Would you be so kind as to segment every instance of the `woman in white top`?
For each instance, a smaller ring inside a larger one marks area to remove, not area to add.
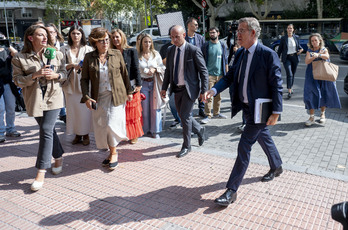
[[[66,68],[68,72],[68,80],[63,85],[63,89],[65,94],[67,115],[67,123],[66,132],[69,134],[76,134],[72,144],[82,143],[84,145],[90,145],[89,134],[92,129],[92,118],[91,111],[82,103],[80,101],[82,93],[80,84],[82,63],[86,53],[93,51],[93,48],[87,45],[86,37],[81,27],[77,25],[75,25],[70,28],[68,35],[68,45],[61,48],[61,52],[63,53],[66,60]]]
[[[162,100],[160,93],[163,81],[163,77],[165,69],[160,54],[154,50],[153,42],[151,36],[145,33],[141,38],[138,49],[139,63],[139,68],[142,80],[142,87],[141,91],[146,97],[146,99],[142,101],[143,113],[143,129],[144,133],[150,133],[153,138],[160,138],[159,134],[162,130],[162,118],[161,109],[165,104]]]
[[[290,99],[293,93],[292,87],[293,87],[294,80],[294,76],[299,62],[299,55],[303,52],[303,48],[301,46],[299,41],[299,37],[297,35],[293,34],[294,30],[293,24],[289,24],[287,27],[287,35],[283,36],[281,39],[278,51],[277,52],[279,56],[282,55],[281,60],[286,71],[287,79],[288,99]]]

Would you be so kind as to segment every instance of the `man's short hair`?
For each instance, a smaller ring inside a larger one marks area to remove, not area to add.
[[[187,25],[193,21],[194,20],[198,22],[198,20],[197,19],[193,17],[189,17],[187,21],[186,20],[186,25]]]
[[[210,29],[209,27],[209,32],[214,30],[218,33],[219,33],[219,29],[216,27],[211,27]]]

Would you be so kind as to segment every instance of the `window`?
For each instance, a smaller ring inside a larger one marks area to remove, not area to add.
[[[24,11],[22,11],[22,18],[32,18],[32,10],[31,9],[27,9]]]
[[[11,10],[6,10],[6,16],[8,19],[12,19],[13,15],[13,11]],[[1,13],[2,17],[3,18],[5,19],[5,10],[2,10],[2,15]]]
[[[153,29],[152,33],[153,31],[153,36],[160,36],[159,30],[157,29]]]

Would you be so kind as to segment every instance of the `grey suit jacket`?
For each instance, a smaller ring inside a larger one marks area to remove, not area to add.
[[[185,52],[184,59],[184,75],[185,85],[189,96],[192,101],[196,100],[199,96],[201,94],[208,90],[208,83],[209,77],[204,58],[201,49],[186,42]],[[166,58],[167,58],[166,67],[163,84],[162,86],[162,90],[167,90],[170,83],[171,86],[170,89],[170,95],[173,91],[174,79],[174,58],[176,46],[174,45],[170,47],[169,46]]]

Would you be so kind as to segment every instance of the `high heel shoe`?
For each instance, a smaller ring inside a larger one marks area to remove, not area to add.
[[[52,167],[52,174],[55,175],[56,175],[62,172],[62,170],[63,160],[61,156],[60,158],[56,158],[55,161],[59,161],[60,159],[61,163],[60,166],[56,167]]]
[[[109,164],[109,170],[113,170],[117,167],[118,163],[118,161],[110,163]]]
[[[105,159],[102,163],[102,166],[105,167],[109,165],[110,161],[109,159]]]
[[[31,190],[33,191],[37,191],[41,189],[43,187],[44,181],[38,181],[34,180],[34,181],[31,185]],[[46,170],[45,169],[42,169],[38,170],[38,173],[46,173]]]

